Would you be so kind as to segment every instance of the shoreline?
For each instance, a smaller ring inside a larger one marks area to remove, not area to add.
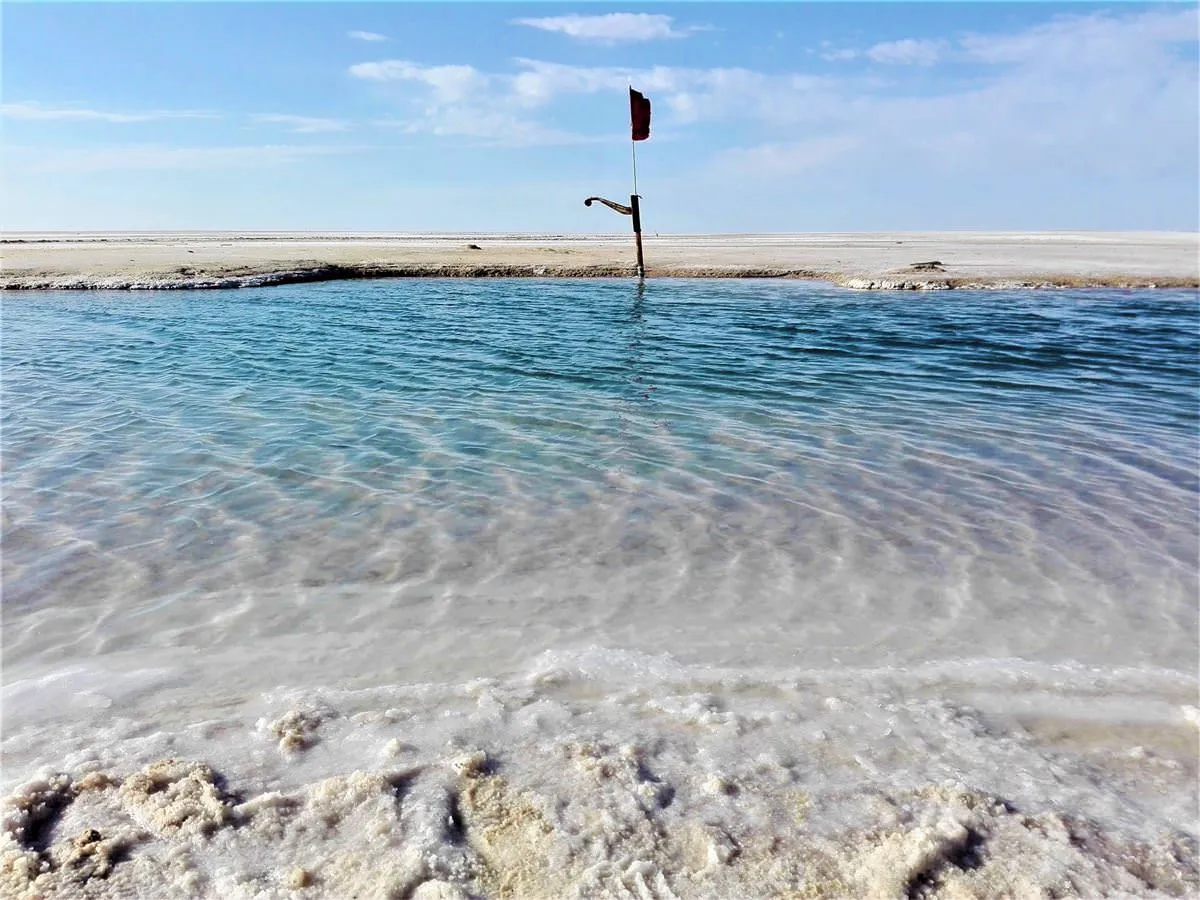
[[[395,278],[635,278],[629,235],[404,234],[394,235],[247,233],[7,233],[0,240],[0,290],[170,290],[246,288],[336,280]],[[1189,233],[949,233],[645,236],[648,278],[781,278],[823,281],[849,290],[1043,289],[1051,288],[1200,289],[1200,235]]]

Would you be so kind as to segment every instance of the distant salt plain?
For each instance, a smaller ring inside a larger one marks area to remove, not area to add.
[[[380,233],[144,232],[6,233],[0,240],[0,289],[97,289],[226,288],[364,277],[463,276],[608,277],[633,274],[634,258],[631,234]],[[793,277],[824,280],[859,289],[1032,288],[1053,286],[1200,287],[1200,234],[1183,232],[939,232],[659,235],[647,214],[643,239],[648,274],[655,277]]]
[[[3,304],[4,598],[4,890],[15,896],[812,897],[1183,896],[1199,887],[1196,857],[1197,476],[1195,460],[1199,312],[1194,291],[962,292],[911,299],[794,282],[433,280],[203,292],[8,294]]]

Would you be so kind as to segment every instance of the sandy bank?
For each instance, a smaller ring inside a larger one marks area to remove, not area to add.
[[[1,240],[0,290],[231,288],[338,279],[392,277],[627,277],[633,274],[632,238],[627,235],[594,236],[489,234],[74,233],[6,233]],[[645,236],[648,277],[785,277],[818,279],[857,289],[1025,288],[1067,286],[1200,287],[1200,235],[1193,233],[941,233]]]

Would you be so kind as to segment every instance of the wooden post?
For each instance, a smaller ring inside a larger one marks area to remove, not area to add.
[[[644,279],[645,275],[641,229],[639,196],[635,193],[631,195],[631,203],[629,207],[598,196],[593,196],[584,200],[585,206],[591,207],[592,203],[597,201],[623,215],[632,216],[636,247],[636,273],[639,279]]]
[[[642,233],[640,215],[639,197],[636,193],[631,195],[631,208],[636,247],[636,270],[638,278],[645,278],[645,273],[642,240]]]

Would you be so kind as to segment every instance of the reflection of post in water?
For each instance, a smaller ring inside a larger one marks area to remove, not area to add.
[[[646,432],[644,408],[652,398],[653,386],[648,383],[649,374],[646,367],[647,341],[645,283],[639,280],[632,293],[632,303],[626,316],[622,316],[620,321],[627,327],[626,351],[623,357],[624,371],[619,399],[616,408],[617,447],[613,459],[613,472],[624,490],[628,485],[625,479],[634,475],[637,467],[635,445],[644,441]]]
[[[628,356],[626,361],[630,383],[634,389],[635,400],[649,400],[654,387],[646,383],[646,374],[644,370],[644,361],[646,334],[645,311],[645,281],[638,280],[629,319],[631,325]]]

